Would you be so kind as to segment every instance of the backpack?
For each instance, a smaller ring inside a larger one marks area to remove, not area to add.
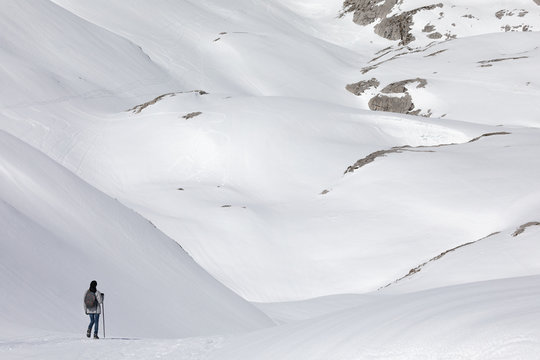
[[[93,308],[97,306],[97,299],[95,293],[91,292],[92,291],[87,291],[87,292],[84,299],[85,306],[88,308]]]

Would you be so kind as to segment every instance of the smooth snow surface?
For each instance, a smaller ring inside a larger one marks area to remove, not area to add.
[[[2,202],[0,204],[2,236],[1,267],[0,280],[6,292],[0,299],[2,331],[6,322],[44,330],[81,332],[87,320],[81,317],[83,295],[90,281],[97,277],[99,286],[106,295],[107,320],[111,335],[172,337],[240,331],[258,328],[272,323],[264,315],[229,291],[199,268],[180,247],[140,216],[87,184],[39,152],[2,131],[0,137],[1,157],[0,161]]]
[[[540,155],[540,7],[537,1],[443,0],[439,6],[423,0],[396,1],[387,17],[412,12],[409,43],[386,39],[373,32],[381,18],[365,26],[356,25],[341,1],[311,0],[154,0],[3,0],[0,15],[0,276],[3,295],[0,299],[0,359],[150,359],[537,359],[539,353]],[[88,320],[82,311],[82,295],[93,278],[106,296],[107,341],[82,339]],[[409,114],[372,111],[374,97],[404,101],[410,96]],[[356,96],[345,86],[358,83]]]
[[[0,356],[12,359],[70,359],[75,357],[113,359],[231,359],[315,359],[319,360],[356,359],[536,359],[540,348],[539,336],[540,306],[538,302],[540,277],[534,276],[442,288],[411,294],[391,296],[376,295],[369,301],[359,301],[360,306],[340,311],[330,315],[239,336],[198,338],[175,340],[159,340],[114,338],[101,341],[93,341],[56,334],[45,337],[37,335],[20,338],[7,337],[0,345]]]

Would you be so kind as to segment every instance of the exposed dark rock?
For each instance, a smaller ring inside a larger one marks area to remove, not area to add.
[[[524,24],[513,26],[511,26],[507,24],[507,25],[501,27],[501,29],[505,31],[506,32],[513,31],[511,32],[521,31],[526,32],[531,31],[529,25]]]
[[[513,11],[519,11],[517,14],[518,17],[523,17],[528,14],[528,11],[524,9],[519,9],[521,10],[516,9],[514,10],[512,11],[503,9],[496,12],[495,15],[498,19],[502,19],[502,17],[507,16],[514,16],[515,14],[515,12]]]
[[[375,33],[389,40],[400,40],[404,46],[415,39],[410,32],[413,21],[413,15],[422,10],[431,10],[437,7],[443,7],[442,3],[425,6],[388,17],[395,5],[399,3],[399,0],[345,0],[343,4],[343,10],[342,15],[346,13],[353,12],[353,21],[358,24],[363,26],[368,25],[380,20],[375,26]],[[426,30],[426,32],[431,32],[432,31]]]
[[[351,173],[360,168],[372,162],[377,158],[386,156],[387,154],[396,153],[401,153],[405,151],[416,152],[433,152],[433,150],[429,150],[427,149],[434,148],[451,146],[460,145],[457,143],[448,143],[444,144],[441,144],[429,146],[415,146],[415,147],[408,145],[393,147],[389,149],[381,150],[376,151],[357,161],[352,165],[345,170],[344,174]],[[495,132],[493,133],[489,133],[483,134],[468,141],[468,143],[474,142],[486,137],[500,135],[507,135],[512,134],[507,132]],[[535,223],[531,225],[540,225]],[[531,226],[526,224],[524,225]]]
[[[369,100],[368,105],[371,110],[378,111],[383,111],[408,114],[413,115],[420,115],[422,109],[414,109],[414,104],[406,86],[407,84],[417,83],[416,88],[424,88],[427,84],[427,80],[419,78],[409,79],[396,82],[389,84],[382,89],[380,94],[377,95]],[[403,96],[395,96],[383,95],[386,94],[403,94]],[[431,116],[431,110],[427,114],[423,114],[423,116]]]
[[[410,33],[411,27],[413,24],[413,15],[424,10],[431,10],[437,7],[443,7],[442,3],[422,7],[394,15],[388,18],[383,18],[375,27],[375,33],[384,38],[391,40],[401,40],[400,44],[406,45],[415,39],[413,35]]]
[[[380,84],[380,82],[375,78],[371,78],[373,79],[358,82],[353,84],[348,84],[346,87],[347,90],[354,94],[358,96],[364,93],[364,91],[372,87],[373,87],[377,88]]]
[[[391,10],[398,2],[398,0],[345,0],[343,4],[343,14],[350,12],[353,12],[353,21],[358,24],[364,26],[372,23],[387,16]]]
[[[392,46],[388,46],[390,47],[387,47],[376,52],[375,54],[378,55],[384,52],[386,52],[392,50]]]
[[[422,32],[427,32],[429,33],[434,31],[435,30],[435,26],[430,24],[426,24],[424,28],[423,27]]]
[[[433,53],[427,55],[424,57],[429,57],[438,55],[439,54],[448,50],[449,49],[444,49],[437,51]]]
[[[155,104],[159,101],[166,97],[173,96],[177,95],[175,94],[177,93],[168,93],[159,96],[147,102],[136,106],[128,110],[128,111],[132,111],[137,114],[139,113],[147,107]]]
[[[377,158],[386,156],[386,154],[395,153],[400,153],[404,151],[409,146],[402,146],[400,147],[394,147],[390,149],[385,150],[381,150],[374,152],[363,158],[357,161],[352,165],[345,170],[344,174],[351,173],[360,168],[372,162]]]
[[[368,72],[377,68],[378,67],[377,65],[373,65],[371,66],[365,67],[361,69],[362,74],[366,74]]]
[[[172,97],[182,93],[197,93],[200,95],[205,95],[209,94],[205,91],[201,90],[191,90],[193,91],[181,92],[173,92],[164,94],[157,97],[149,101],[139,105],[137,105],[132,108],[127,110],[137,114],[149,106],[156,104],[159,101],[165,98],[166,97]]]
[[[426,36],[429,38],[434,39],[439,39],[443,37],[443,35],[438,32],[434,32],[436,33],[432,33]]]
[[[525,229],[531,226],[540,226],[540,222],[536,222],[536,221],[534,222],[529,222],[522,225],[516,229],[516,231],[511,235],[514,237],[518,236],[519,235],[525,231]]]
[[[375,33],[384,38],[391,40],[401,40],[400,44],[406,45],[415,39],[413,35],[410,32],[411,27],[413,24],[412,14],[406,13],[398,14],[388,18],[384,18],[380,23],[375,26]]]
[[[203,113],[201,112],[193,112],[189,113],[183,116],[183,118],[187,120],[200,115]]]
[[[416,267],[411,269],[410,269],[409,273],[402,277],[388,284],[383,287],[379,288],[379,290],[388,287],[401,281],[421,271],[423,267],[424,267],[430,263],[438,260],[452,252],[464,247],[471,245],[483,240],[487,239],[492,236],[499,234],[501,232],[495,232],[481,239],[463,244],[451,249],[447,250]]]
[[[381,92],[386,94],[393,93],[403,93],[407,92],[407,88],[404,86],[413,83],[417,83],[419,84],[415,87],[418,88],[424,88],[427,84],[427,80],[419,78],[415,78],[417,79],[410,79],[404,80],[397,82],[392,83],[388,85],[381,90]]]
[[[504,61],[521,59],[528,58],[528,56],[521,56],[519,57],[502,58],[487,60],[479,61],[478,63],[483,65],[490,64],[495,62],[499,62]]]
[[[379,94],[371,99],[368,103],[369,109],[376,111],[383,111],[401,113],[408,113],[414,109],[414,105],[412,101],[412,98],[408,93],[401,97],[389,96],[381,95]]]
[[[484,137],[494,136],[501,135],[509,135],[512,133],[506,132],[492,132],[494,133],[489,133],[483,134],[477,137],[470,140],[469,143],[477,141]]]
[[[389,50],[385,52],[370,60],[369,63],[370,63],[379,59],[392,52],[390,51],[392,50]]]

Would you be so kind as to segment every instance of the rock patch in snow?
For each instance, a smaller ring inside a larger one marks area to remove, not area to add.
[[[535,222],[529,222],[524,224],[517,228],[515,232],[511,235],[514,237],[518,236],[519,235],[525,231],[526,229],[527,228],[531,226],[540,226],[540,222],[539,222],[533,221]]]
[[[137,105],[132,108],[127,110],[127,111],[131,111],[136,114],[138,114],[148,107],[155,104],[160,101],[167,97],[172,97],[177,95],[178,94],[192,93],[196,93],[202,96],[202,95],[206,95],[209,94],[205,91],[201,90],[191,90],[193,91],[181,92],[174,92],[163,94],[149,101],[139,105]]]
[[[202,114],[202,112],[193,112],[189,113],[181,117],[187,120],[193,118]]]
[[[374,29],[376,34],[384,38],[391,40],[400,40],[400,45],[406,45],[416,39],[411,32],[411,28],[414,23],[413,20],[413,15],[424,10],[432,10],[438,7],[443,7],[443,3],[439,3],[421,7],[392,16],[388,18],[383,18],[380,23],[376,24]]]
[[[468,242],[448,250],[447,250],[436,256],[416,267],[411,269],[406,275],[378,289],[380,290],[386,288],[403,280],[412,276],[421,271],[423,267],[424,267],[430,263],[438,260],[450,253],[455,251],[461,248],[474,244],[478,242],[489,238],[500,233],[501,232],[495,232],[485,237],[475,241]]]
[[[380,84],[380,82],[375,78],[371,78],[370,80],[360,81],[356,83],[346,85],[346,89],[357,96],[362,94],[367,90],[372,87],[377,88]]]

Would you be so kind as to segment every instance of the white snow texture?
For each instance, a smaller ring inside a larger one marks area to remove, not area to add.
[[[0,12],[0,354],[0,359],[210,359],[217,360],[490,359],[539,359],[540,344],[540,3],[536,0],[501,1],[343,0],[3,0]],[[100,335],[104,340],[87,339],[82,297],[93,279],[105,296]],[[390,40],[374,32],[389,21],[400,21],[402,39]],[[412,104],[404,111],[382,105],[408,101]],[[355,23],[362,10],[374,21],[363,25]],[[356,82],[358,92],[347,91]],[[377,15],[385,5],[389,13]]]

